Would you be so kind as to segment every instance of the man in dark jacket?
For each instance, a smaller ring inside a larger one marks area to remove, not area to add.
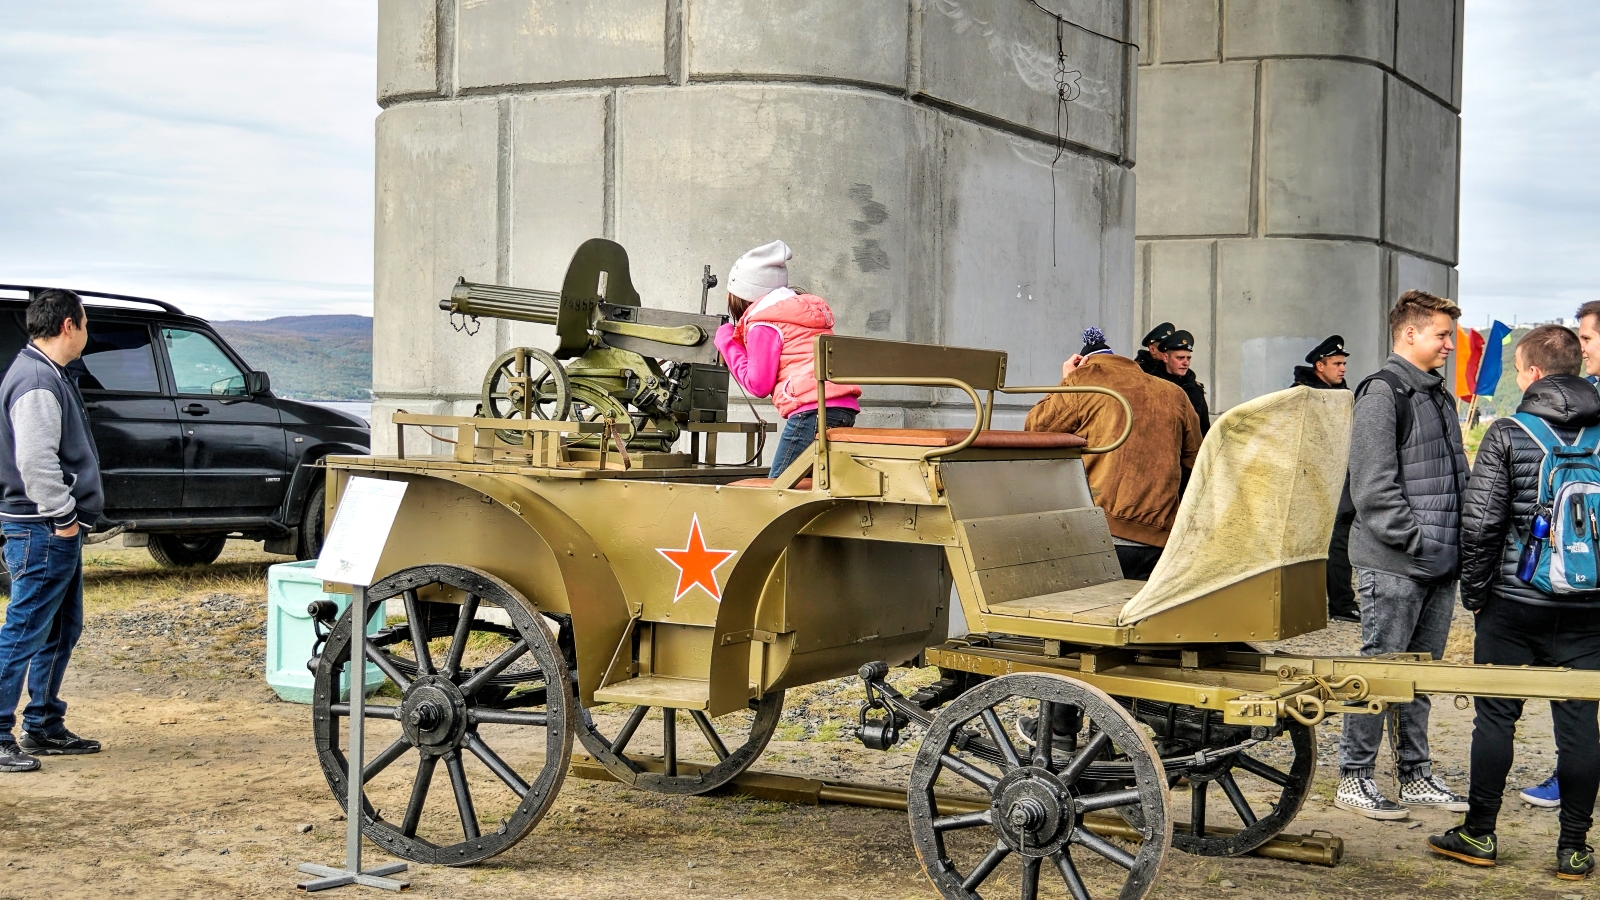
[[[64,367],[80,357],[87,343],[86,316],[79,297],[68,290],[42,291],[27,307],[26,324],[30,338],[0,382],[0,531],[5,535],[4,560],[12,580],[11,597],[0,633],[0,772],[24,772],[41,768],[35,756],[98,753],[100,744],[74,735],[64,725],[66,705],[58,696],[72,652],[83,626],[81,535],[94,524],[103,506],[98,458],[83,402]],[[23,714],[24,731],[20,744],[13,739],[16,706],[25,680],[31,699]]]
[[[1138,351],[1134,359],[1138,366],[1145,374],[1159,377],[1165,370],[1165,358],[1160,349],[1160,344],[1176,330],[1172,322],[1163,322],[1147,333],[1141,343],[1143,348]]]
[[[1349,534],[1356,515],[1347,490],[1342,497],[1330,539],[1326,571],[1329,619],[1355,623],[1360,623],[1360,611],[1354,595],[1352,570],[1349,555]],[[1294,367],[1293,386],[1309,386],[1314,389],[1348,389],[1345,378],[1348,355],[1341,335],[1332,335],[1311,350],[1305,357],[1306,365]]]
[[[1388,316],[1393,348],[1381,371],[1363,382],[1356,392],[1349,465],[1349,491],[1356,513],[1350,539],[1362,622],[1362,656],[1419,651],[1440,659],[1445,646],[1456,595],[1461,503],[1469,472],[1453,401],[1436,371],[1452,353],[1459,308],[1451,301],[1415,289],[1402,295]],[[1405,819],[1408,806],[1432,806],[1463,812],[1467,802],[1432,773],[1428,745],[1429,697],[1419,694],[1412,702],[1396,705],[1383,715],[1344,715],[1340,754],[1341,778],[1334,805],[1374,819]],[[1373,776],[1386,722],[1398,760],[1400,804],[1382,795]]]
[[[1464,501],[1461,540],[1461,592],[1463,605],[1475,611],[1475,662],[1506,666],[1541,665],[1600,671],[1600,594],[1549,595],[1516,577],[1520,547],[1517,535],[1526,533],[1538,500],[1543,448],[1518,422],[1506,417],[1492,423],[1482,441]],[[1428,839],[1433,851],[1478,865],[1492,865],[1496,856],[1495,826],[1513,757],[1515,727],[1523,708],[1522,700],[1478,697],[1472,738],[1469,807],[1463,824]],[[1541,417],[1562,441],[1571,443],[1582,428],[1600,425],[1600,394],[1579,376],[1584,361],[1577,336],[1563,326],[1547,325],[1533,329],[1519,341],[1514,354],[1518,385],[1525,393],[1517,411]],[[1556,775],[1561,801],[1556,874],[1563,879],[1583,879],[1594,866],[1587,838],[1600,779],[1600,732],[1595,701],[1564,701],[1551,703],[1558,757]]]
[[[1306,365],[1294,367],[1293,386],[1307,386],[1316,389],[1348,389],[1345,379],[1348,355],[1341,335],[1331,335],[1309,352],[1305,358]]]
[[[1178,329],[1161,341],[1159,348],[1163,358],[1163,367],[1156,375],[1175,384],[1184,391],[1197,416],[1202,439],[1209,430],[1210,420],[1204,385],[1198,382],[1191,368],[1194,352],[1194,340],[1192,334]]]

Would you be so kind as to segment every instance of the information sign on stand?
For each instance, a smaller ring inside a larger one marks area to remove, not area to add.
[[[405,482],[355,477],[349,479],[313,574],[322,579],[352,585],[350,658],[348,671],[351,675],[347,788],[347,850],[344,868],[305,863],[298,865],[299,872],[320,877],[297,884],[300,890],[310,892],[354,884],[398,891],[408,889],[408,882],[385,877],[406,870],[406,863],[394,863],[361,870],[364,746],[364,682],[367,608],[366,589],[371,583],[407,486]]]

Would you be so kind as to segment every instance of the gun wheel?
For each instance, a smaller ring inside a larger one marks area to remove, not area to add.
[[[1109,696],[1089,685],[1062,676],[1030,673],[1001,676],[977,686],[950,703],[935,720],[921,744],[911,775],[907,804],[913,842],[928,877],[947,900],[969,900],[1009,893],[1031,900],[1040,894],[1041,880],[1059,880],[1074,900],[1098,896],[1134,900],[1146,897],[1155,885],[1172,833],[1165,773],[1155,748],[1138,722]],[[1023,716],[1033,717],[1035,724],[1052,722],[1058,705],[1074,707],[1089,721],[1091,737],[1073,754],[1053,752],[1050,727],[1039,727],[1039,744],[1018,746],[1011,737]],[[1131,845],[1097,835],[1086,826],[1085,814],[1137,806],[1144,821],[1141,840]],[[980,789],[992,801],[988,808],[968,814],[940,814],[933,792],[944,775],[948,786]],[[1084,778],[1091,763],[1109,756],[1132,768],[1133,787]],[[959,748],[980,746],[997,750],[998,764]]]
[[[363,834],[399,858],[428,863],[465,866],[497,855],[524,837],[549,809],[565,776],[571,755],[576,706],[567,665],[545,618],[513,588],[481,570],[447,565],[427,565],[399,571],[369,588],[369,609],[378,616],[388,598],[403,598],[408,622],[378,631],[368,645],[368,660],[386,679],[365,709],[367,758],[363,771]],[[348,664],[351,612],[347,609],[336,625],[317,664],[313,700],[314,734],[320,762],[335,797],[344,806],[349,763],[341,742],[351,707],[340,699]],[[502,610],[510,626],[478,618],[480,610]],[[429,602],[441,589],[462,603]]]
[[[567,419],[573,399],[571,385],[563,367],[550,353],[536,348],[516,348],[500,355],[491,365],[485,377],[482,390],[482,406],[485,417],[511,419],[534,419],[557,421]],[[516,431],[498,431],[497,435],[507,443],[519,445],[523,442],[523,433]]]
[[[1275,738],[1241,751],[1221,755],[1205,766],[1167,772],[1175,793],[1188,795],[1188,820],[1174,825],[1173,847],[1188,853],[1212,857],[1230,857],[1248,853],[1279,834],[1296,818],[1309,792],[1316,769],[1317,752],[1314,728],[1290,720]],[[1138,699],[1134,705],[1139,718],[1154,730],[1166,756],[1192,753],[1203,748],[1209,753],[1235,747],[1249,737],[1251,729],[1223,725],[1217,712]],[[1135,827],[1141,826],[1136,809],[1124,810],[1124,818]],[[1187,779],[1187,789],[1178,786],[1179,779]]]
[[[648,791],[669,794],[704,794],[725,785],[752,765],[775,733],[781,714],[785,692],[777,691],[752,704],[752,714],[746,732],[739,712],[712,719],[702,711],[638,706],[629,712],[612,738],[605,737],[588,710],[580,711],[578,736],[584,747],[618,780]],[[661,756],[641,755],[636,747],[644,743],[641,726],[649,731],[649,742],[660,746]],[[723,732],[733,736],[743,732],[744,741],[731,749]],[[679,729],[686,722],[694,724],[692,729]],[[633,758],[626,752],[635,746]]]

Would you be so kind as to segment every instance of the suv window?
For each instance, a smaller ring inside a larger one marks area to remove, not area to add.
[[[69,367],[77,372],[79,388],[87,390],[158,393],[160,386],[149,328],[142,324],[91,321],[89,325],[89,341],[80,360]]]
[[[162,330],[163,339],[172,368],[176,393],[222,396],[246,396],[244,374],[209,336],[202,332],[164,326]]]

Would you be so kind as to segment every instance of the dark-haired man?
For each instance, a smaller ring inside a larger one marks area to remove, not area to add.
[[[1163,322],[1147,333],[1141,343],[1142,349],[1137,352],[1134,361],[1145,374],[1159,377],[1165,370],[1165,357],[1160,348],[1160,343],[1176,330],[1172,322]]]
[[[1355,599],[1351,564],[1349,558],[1349,536],[1355,513],[1347,490],[1341,498],[1330,541],[1326,570],[1328,616],[1331,620],[1360,623],[1360,611]],[[1294,367],[1293,385],[1319,389],[1348,389],[1345,378],[1348,355],[1341,335],[1331,335],[1311,350],[1305,357],[1306,365]]]
[[[1293,385],[1311,387],[1315,389],[1348,389],[1345,379],[1348,355],[1341,335],[1331,335],[1310,351],[1305,358],[1306,365],[1294,367]]]
[[[1464,500],[1461,543],[1461,593],[1463,605],[1475,612],[1474,662],[1504,666],[1553,666],[1600,671],[1600,592],[1552,595],[1516,577],[1521,547],[1516,534],[1526,532],[1540,498],[1539,481],[1547,443],[1574,443],[1583,429],[1600,425],[1600,395],[1579,376],[1584,361],[1578,337],[1560,325],[1542,325],[1522,337],[1514,352],[1518,386],[1524,393],[1516,417],[1497,418],[1484,435]],[[1513,758],[1515,730],[1524,705],[1520,699],[1477,698],[1471,749],[1469,807],[1463,824],[1427,840],[1434,852],[1477,865],[1493,865],[1497,855],[1495,828]],[[1600,776],[1600,731],[1596,720],[1598,704],[1592,701],[1552,701],[1560,804],[1556,875],[1561,879],[1580,880],[1594,868],[1593,853],[1587,842]]]
[[[1194,354],[1194,340],[1192,334],[1184,330],[1177,330],[1163,338],[1159,345],[1163,366],[1157,376],[1173,383],[1183,390],[1196,414],[1202,439],[1209,430],[1210,420],[1204,385],[1198,382],[1191,368]]]
[[[1437,371],[1453,351],[1459,308],[1453,301],[1413,289],[1402,294],[1388,316],[1393,350],[1381,369],[1356,389],[1348,474],[1350,494],[1356,514],[1350,537],[1362,623],[1362,656],[1407,652],[1442,657],[1452,616],[1459,565],[1461,498],[1469,472],[1454,404]],[[1432,772],[1428,743],[1429,697],[1419,693],[1412,702],[1394,705],[1386,715],[1345,715],[1340,753],[1341,778],[1334,805],[1374,819],[1406,819],[1409,806],[1430,806],[1464,812],[1467,802]],[[1376,758],[1386,723],[1398,759],[1400,804],[1382,795],[1375,780]]]
[[[86,315],[79,296],[69,291],[46,289],[29,302],[25,318],[31,342],[20,351],[0,384],[0,530],[5,535],[4,560],[12,580],[11,597],[0,633],[0,772],[25,772],[41,768],[36,756],[98,753],[101,744],[75,736],[64,724],[66,706],[58,694],[83,623],[81,535],[93,526],[103,506],[98,457],[83,402],[65,367],[80,357],[87,343]],[[17,705],[25,680],[30,698],[24,713],[21,744],[13,739]]]

